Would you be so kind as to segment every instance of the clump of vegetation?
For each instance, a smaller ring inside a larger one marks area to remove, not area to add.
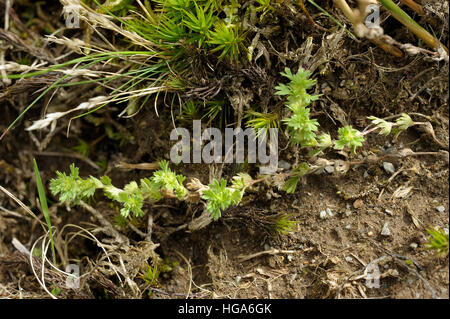
[[[123,189],[115,187],[108,176],[98,178],[91,176],[85,179],[79,177],[79,169],[72,163],[69,175],[56,171],[57,177],[50,181],[50,190],[54,196],[59,195],[59,200],[68,204],[77,204],[92,197],[97,190],[103,190],[104,196],[123,205],[120,211],[122,217],[140,217],[144,215],[143,206],[145,202],[153,203],[164,198],[175,198],[189,202],[193,196],[183,184],[186,177],[171,171],[167,161],[160,161],[160,170],[155,171],[151,177],[141,179],[139,184],[134,180],[125,185]],[[214,179],[207,187],[195,179],[195,192],[199,193],[202,199],[206,199],[206,207],[212,218],[216,221],[221,217],[221,213],[230,206],[240,204],[246,188],[254,182],[248,174],[239,174],[233,178],[232,187],[226,187],[227,181]]]
[[[427,229],[427,231],[430,236],[428,239],[430,241],[424,246],[429,250],[433,250],[439,255],[448,255],[449,251],[449,234],[445,232],[442,228],[436,228],[434,229]]]
[[[286,77],[291,81],[287,84],[279,84],[276,88],[276,94],[287,96],[286,108],[293,113],[290,117],[283,119],[287,126],[292,144],[298,144],[303,148],[319,147],[319,153],[333,144],[329,135],[325,133],[317,136],[319,124],[317,120],[310,118],[310,109],[308,106],[314,101],[318,100],[321,95],[311,95],[306,91],[315,85],[316,80],[310,78],[312,72],[300,68],[296,74],[292,74],[290,69],[286,68],[282,75]],[[338,130],[338,140],[334,141],[335,148],[340,150],[347,146],[354,154],[357,146],[361,146],[364,139],[361,134],[350,126],[346,126]],[[310,153],[315,156],[318,151]]]

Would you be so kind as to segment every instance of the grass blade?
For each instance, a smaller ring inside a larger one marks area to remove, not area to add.
[[[53,257],[53,262],[56,266],[56,258],[54,242],[53,238],[52,229],[49,211],[46,198],[45,191],[40,175],[37,164],[35,159],[33,159],[35,175],[36,177],[36,183],[38,191],[40,204],[41,204],[41,208],[46,221],[49,232]]]
[[[392,15],[396,19],[408,28],[412,32],[418,37],[423,40],[426,44],[430,46],[431,48],[436,49],[440,46],[444,48],[447,54],[449,53],[448,49],[441,43],[440,43],[438,39],[432,35],[418,24],[404,11],[391,0],[378,0]]]

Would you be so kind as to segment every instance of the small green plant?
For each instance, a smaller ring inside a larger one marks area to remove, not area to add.
[[[333,143],[335,144],[334,148],[338,150],[341,150],[348,146],[353,154],[356,154],[356,148],[362,146],[363,142],[364,142],[364,138],[358,130],[354,129],[350,126],[346,126],[338,129],[339,138]]]
[[[291,81],[287,84],[279,84],[276,88],[276,95],[287,95],[287,101],[286,106],[293,114],[288,118],[283,119],[287,126],[291,138],[291,142],[295,144],[300,144],[301,147],[309,147],[317,145],[316,134],[319,125],[316,119],[310,119],[310,110],[307,106],[313,101],[318,99],[320,95],[311,95],[307,93],[307,90],[311,88],[317,81],[309,79],[311,72],[300,68],[294,76],[289,68],[285,68],[285,72],[280,73]]]
[[[248,111],[246,117],[251,119],[247,120],[247,124],[255,130],[257,138],[259,135],[265,136],[270,129],[277,128],[279,127],[278,113],[262,113],[254,111]]]
[[[51,246],[53,257],[53,261],[56,266],[56,257],[54,240],[53,235],[51,222],[50,215],[47,203],[47,199],[45,193],[45,189],[41,179],[40,173],[35,159],[33,159],[34,168],[36,180],[37,190],[38,188],[39,199],[42,211],[43,214],[48,228]]]
[[[391,122],[372,116],[368,117],[369,120],[371,120],[374,126],[373,130],[379,129],[379,134],[386,136],[393,133],[395,138],[397,138],[401,132],[406,131],[410,126],[425,124],[420,122],[414,122],[408,114],[403,113],[397,118],[395,123]],[[367,131],[366,134],[372,131]]]
[[[396,121],[392,122],[372,116],[367,118],[371,120],[373,127],[362,132],[358,131],[349,125],[339,128],[337,132],[338,138],[333,141],[330,134],[326,133],[319,133],[319,124],[317,120],[310,117],[310,112],[309,104],[318,99],[321,95],[311,95],[306,91],[312,88],[316,82],[314,79],[310,79],[311,72],[301,68],[294,75],[288,67],[281,74],[289,79],[289,83],[285,84],[280,83],[276,88],[276,95],[287,96],[286,106],[291,115],[281,120],[286,124],[291,143],[295,145],[300,145],[301,148],[310,148],[308,154],[311,159],[324,151],[328,148],[334,145],[334,149],[339,150],[349,149],[352,154],[356,154],[356,149],[362,146],[365,140],[365,135],[378,130],[379,134],[386,135],[393,133],[395,138],[402,132],[414,125],[421,125],[425,126],[430,130],[431,123],[427,122],[414,122],[408,114],[404,113],[390,118],[397,117]],[[308,163],[304,162],[297,167],[289,174],[290,178],[286,181],[283,188],[286,192],[290,193],[294,192],[297,186],[299,179],[308,172]],[[250,121],[251,125],[256,128],[268,127],[270,123],[257,113],[258,117]]]
[[[185,177],[170,170],[168,161],[160,161],[160,170],[154,172],[150,178],[142,178],[139,184],[134,180],[125,185],[123,189],[115,187],[108,176],[98,178],[91,176],[85,179],[80,177],[78,169],[73,163],[70,167],[70,175],[56,171],[57,177],[50,181],[50,190],[54,196],[59,195],[59,200],[68,204],[77,204],[81,201],[91,198],[97,190],[102,190],[106,197],[121,204],[120,214],[122,218],[116,219],[117,223],[124,226],[126,222],[123,218],[144,216],[142,208],[145,202],[153,203],[164,198],[176,198],[187,202],[196,197],[183,184]],[[232,205],[237,205],[241,200],[247,187],[254,182],[248,174],[239,174],[233,178],[231,187],[226,187],[227,181],[214,179],[210,185],[206,186],[202,184],[195,178],[194,192],[198,192],[201,198],[206,200],[206,207],[211,216],[215,220],[219,219],[222,211]]]
[[[281,214],[275,218],[275,225],[274,223],[275,232],[281,235],[285,235],[296,230],[296,227],[298,222],[293,220],[291,220],[292,215],[288,214]]]
[[[182,109],[181,118],[181,119],[190,121],[201,118],[200,117],[200,109],[198,103],[192,100],[188,100],[184,105]]]
[[[275,10],[271,3],[273,1],[271,0],[257,0],[255,1],[259,4],[258,5],[255,9],[256,12],[262,12],[261,19],[267,14],[267,13],[272,12]]]
[[[236,25],[228,25],[222,22],[216,24],[214,31],[210,32],[209,40],[208,43],[215,46],[210,52],[220,52],[219,61],[226,57],[232,62],[237,61],[239,57],[240,51],[245,50],[245,47],[243,46],[243,42],[245,35],[240,33],[239,27]]]
[[[56,171],[57,178],[51,180],[50,188],[54,196],[59,194],[59,200],[68,204],[72,203],[77,204],[82,200],[92,197],[97,189],[102,189],[105,195],[109,198],[122,204],[122,208],[120,212],[124,217],[128,217],[132,213],[136,218],[143,215],[142,207],[145,200],[156,201],[163,197],[161,193],[162,190],[174,191],[179,198],[183,197],[187,191],[182,185],[183,177],[174,173],[169,169],[166,161],[160,162],[161,170],[155,172],[153,176],[149,179],[145,178],[140,180],[140,187],[136,181],[129,182],[123,189],[113,186],[109,177],[104,176],[99,179],[92,176],[86,179],[80,178],[78,169],[73,163],[70,167],[70,175]]]
[[[80,138],[79,137],[78,142],[79,144],[74,147],[73,146],[73,150],[85,157],[89,157],[90,151],[91,151],[89,143]]]
[[[159,278],[160,272],[158,268],[158,264],[153,267],[149,265],[147,265],[146,269],[142,272],[141,276],[143,280],[150,284],[150,285],[155,286],[158,284],[158,280]]]
[[[449,234],[445,232],[442,228],[434,228],[436,229],[431,228],[426,230],[430,236],[428,239],[429,241],[425,246],[426,249],[433,250],[439,255],[448,255],[449,251]]]
[[[286,123],[292,144],[298,144],[303,148],[319,147],[318,149],[310,152],[310,156],[314,156],[321,152],[332,145],[330,134],[324,134],[317,136],[319,124],[317,120],[310,118],[310,108],[307,107],[310,103],[318,99],[321,95],[311,95],[306,91],[316,84],[316,80],[310,78],[311,72],[300,68],[296,74],[292,74],[291,69],[287,68],[281,74],[291,81],[287,84],[279,84],[275,89],[277,90],[275,94],[280,95],[287,95],[287,101],[286,106],[293,114],[289,117],[282,120]],[[355,153],[356,147],[361,146],[364,139],[361,133],[349,126],[338,129],[338,140],[334,141],[335,149],[340,150],[347,146],[350,148],[352,153]]]
[[[200,6],[194,1],[195,12],[191,12],[186,10],[183,11],[184,15],[182,19],[183,22],[186,26],[194,35],[189,37],[189,41],[194,41],[198,43],[198,48],[202,48],[201,47],[207,38],[211,28],[212,28],[215,19],[214,12],[214,7],[208,3],[204,6]]]
[[[221,212],[228,208],[228,207],[232,205],[236,205],[240,202],[242,198],[242,192],[238,189],[230,188],[226,187],[227,183],[224,179],[219,180],[214,179],[210,185],[209,183],[209,189],[204,191],[203,192],[202,198],[208,201],[207,205],[207,209],[211,215],[214,220],[218,220],[221,216]]]

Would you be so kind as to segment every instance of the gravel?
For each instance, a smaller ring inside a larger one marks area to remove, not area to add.
[[[389,228],[388,229],[388,224],[390,223],[386,222],[383,226],[383,227],[381,231],[381,235],[384,236],[390,236],[391,234],[391,232]]]
[[[280,160],[278,163],[278,167],[283,169],[285,170],[289,170],[291,168],[291,164],[283,160]]]
[[[395,172],[395,168],[393,164],[389,162],[383,162],[383,167],[385,171],[391,174],[394,174]]]
[[[439,213],[441,213],[445,212],[445,207],[441,205],[442,206],[437,206],[436,209]]]
[[[334,166],[327,166],[323,169],[328,173],[330,173],[330,174],[334,172],[335,170]]]

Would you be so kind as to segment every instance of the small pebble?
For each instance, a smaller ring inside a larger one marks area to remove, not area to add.
[[[445,212],[445,207],[441,205],[439,206],[437,206],[436,209],[439,213],[441,213]]]
[[[326,166],[325,169],[326,172],[331,174],[332,173],[333,173],[335,169],[334,170],[334,166]]]
[[[363,175],[364,180],[365,179],[369,177],[369,175],[367,171],[365,171]]]
[[[240,276],[236,276],[235,281],[237,285],[241,280],[243,278]]]
[[[352,212],[350,211],[346,211],[345,213],[346,217],[348,217],[352,215]]]
[[[399,273],[397,269],[394,269],[391,274],[393,274],[391,275],[395,277],[399,276]]]
[[[387,172],[392,174],[395,173],[395,169],[393,164],[389,162],[383,162],[383,167],[385,170]]]
[[[267,244],[264,245],[264,250],[266,251],[270,250],[270,246]]]
[[[287,255],[287,258],[289,262],[293,261],[294,258],[293,255]]]
[[[278,163],[278,167],[283,169],[286,170],[290,169],[291,165],[291,164],[283,160],[280,160]]]
[[[412,242],[409,246],[413,249],[416,249],[418,246],[418,244],[413,242],[413,244]]]
[[[326,213],[331,217],[333,217],[333,215],[332,211],[328,208],[326,208]]]
[[[346,209],[350,209],[351,207],[349,203],[346,204]]]
[[[348,230],[351,229],[351,225],[349,224],[344,227]]]
[[[348,263],[349,262],[353,261],[353,258],[349,256],[345,257],[345,259]]]
[[[322,219],[326,219],[328,215],[327,216],[327,212],[324,210],[320,212],[320,218]]]
[[[381,235],[384,236],[390,236],[391,234],[390,229],[388,227],[388,222],[386,222],[383,226],[382,230],[381,231]]]
[[[389,209],[385,209],[385,211],[388,215],[393,216],[394,216],[394,215],[393,211]]]
[[[368,233],[368,237],[369,235],[370,237],[374,235],[373,231],[369,231]]]

